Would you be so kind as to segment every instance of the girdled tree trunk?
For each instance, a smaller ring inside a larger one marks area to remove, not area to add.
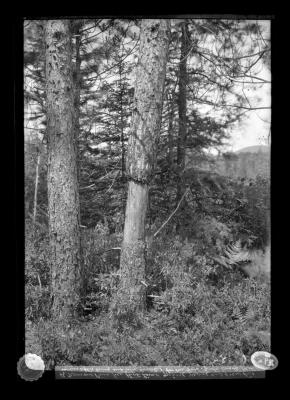
[[[157,141],[160,132],[163,94],[169,40],[170,20],[143,19],[141,27],[139,58],[136,73],[136,78],[134,98],[134,105],[128,149],[127,160],[127,174],[129,182],[124,231],[124,236],[121,254],[120,271],[121,277],[119,288],[111,307],[119,312],[128,312],[145,309],[145,221],[148,202],[148,190],[150,181],[152,177]]]
[[[75,140],[74,99],[72,68],[72,51],[70,22],[66,20],[48,20],[46,24],[46,43],[47,117],[48,149],[48,198],[49,220],[50,250],[50,258],[52,278],[52,317],[57,320],[68,321],[75,313],[81,290],[80,256],[79,211],[79,197],[77,175],[77,152]]]

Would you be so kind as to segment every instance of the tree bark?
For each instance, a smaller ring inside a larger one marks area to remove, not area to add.
[[[126,173],[125,150],[125,146],[124,123],[124,94],[123,71],[123,65],[122,60],[124,56],[122,51],[122,53],[119,62],[119,94],[118,98],[119,104],[119,119],[120,117],[119,126],[120,131],[121,149],[121,179],[122,183],[124,183],[126,179],[125,175]],[[125,215],[125,208],[126,206],[125,201],[126,189],[125,184],[123,190],[124,195],[122,198],[122,210],[124,217]]]
[[[80,166],[80,151],[79,147],[80,129],[80,99],[81,77],[81,58],[80,54],[81,38],[81,33],[82,21],[77,21],[74,23],[72,23],[72,28],[75,38],[75,61],[73,73],[74,93],[74,112],[75,122],[74,120],[75,126],[75,137],[77,160],[77,172],[78,180],[79,182]]]
[[[173,134],[174,111],[174,102],[173,98],[174,96],[174,92],[171,99],[169,95],[168,97],[168,101],[170,109],[169,117],[168,130],[168,149],[167,160],[168,166],[170,171],[172,171],[173,163],[173,149],[174,145]]]
[[[124,89],[123,80],[123,66],[121,60],[119,63],[119,71],[118,69],[119,75],[119,90],[120,90],[119,94],[120,112],[119,116],[120,120],[120,126],[119,124],[120,129],[121,149],[121,170],[122,182],[125,176],[125,153],[124,132],[124,113],[123,106],[124,108],[123,101],[123,93]],[[123,55],[122,53],[122,57],[123,59]]]
[[[134,100],[134,108],[132,118],[127,157],[127,175],[129,182],[124,231],[120,265],[120,284],[112,308],[120,312],[132,312],[145,310],[145,224],[148,201],[148,190],[150,181],[152,177],[155,159],[155,152],[161,124],[161,119],[164,83],[165,78],[169,39],[170,21],[163,19],[143,19],[141,27],[139,58],[136,73]]]
[[[48,148],[48,199],[49,221],[50,253],[52,284],[52,315],[53,319],[65,322],[74,316],[81,292],[80,253],[80,236],[79,227],[80,221],[78,184],[77,177],[77,158],[74,111],[74,95],[72,59],[72,49],[70,23],[68,20],[48,20],[46,24],[45,36],[46,42],[46,74],[47,86],[46,93]]]
[[[186,149],[187,127],[187,120],[186,116],[187,104],[187,85],[188,81],[187,66],[187,58],[189,38],[188,24],[185,20],[181,26],[181,48],[179,70],[179,82],[178,105],[179,123],[179,127],[177,145],[177,169],[179,177],[177,185],[176,204],[180,201],[184,191],[184,186],[182,177],[185,166],[185,153]]]
[[[38,188],[39,174],[40,156],[40,151],[38,148],[37,153],[36,171],[35,184],[34,196],[33,215],[33,228],[35,232],[35,227],[37,212],[37,202]]]

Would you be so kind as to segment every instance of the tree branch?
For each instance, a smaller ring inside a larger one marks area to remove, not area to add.
[[[187,188],[180,200],[176,208],[169,217],[162,225],[153,235],[153,237],[156,237],[157,235],[169,221],[176,212],[178,209],[182,201],[189,189],[190,188]]]

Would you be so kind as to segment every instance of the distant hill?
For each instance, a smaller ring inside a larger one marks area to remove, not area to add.
[[[249,146],[241,149],[235,152],[228,152],[216,157],[214,156],[206,160],[201,159],[195,155],[193,151],[187,154],[186,164],[187,168],[193,167],[196,168],[209,171],[216,172],[221,175],[236,178],[254,178],[259,175],[266,177],[270,177],[270,146],[258,145],[256,146]]]
[[[217,161],[216,165],[217,169],[220,174],[230,176],[234,178],[238,178],[242,177],[249,178],[254,178],[258,175],[266,177],[269,177],[270,173],[270,147],[263,145],[257,145],[255,146],[249,146],[241,149],[233,153],[225,154]]]
[[[236,151],[235,153],[237,154],[244,153],[267,153],[270,151],[270,147],[265,145],[254,145],[256,146],[251,146],[245,147]]]

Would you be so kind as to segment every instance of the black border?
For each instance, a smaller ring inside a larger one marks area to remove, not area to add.
[[[283,368],[283,354],[287,347],[287,340],[283,341],[281,335],[286,334],[287,306],[281,307],[283,294],[281,278],[285,274],[281,270],[286,269],[287,259],[281,252],[281,247],[287,255],[288,248],[285,236],[283,245],[283,234],[280,230],[280,223],[284,223],[283,210],[287,211],[288,196],[282,194],[278,176],[281,177],[281,169],[287,175],[287,165],[283,165],[283,160],[287,162],[287,155],[283,156],[284,137],[278,134],[288,129],[288,124],[283,125],[281,108],[288,103],[277,106],[284,88],[280,78],[281,57],[284,64],[285,49],[281,54],[282,41],[280,16],[270,12],[266,14],[255,12],[237,14],[233,13],[229,15],[241,18],[260,15],[261,19],[270,17],[272,21],[271,25],[272,37],[272,102],[273,106],[272,115],[271,182],[271,208],[272,230],[272,265],[279,264],[277,269],[272,268],[272,351],[279,360],[279,366],[276,370],[267,372],[264,382],[269,383],[279,378]],[[26,383],[17,374],[17,362],[24,353],[24,236],[24,204],[23,200],[24,186],[23,91],[23,19],[46,19],[52,17],[60,18],[61,16],[49,14],[45,16],[28,14],[10,18],[9,41],[12,64],[10,69],[12,89],[11,103],[12,114],[11,125],[13,154],[10,160],[14,178],[10,193],[13,197],[8,205],[14,205],[9,221],[11,227],[11,215],[13,215],[13,233],[9,243],[12,247],[11,254],[14,264],[11,268],[15,274],[15,287],[16,291],[13,297],[15,306],[14,318],[16,322],[16,337],[10,348],[15,348],[15,354],[12,369],[17,383]],[[164,14],[164,8],[163,13],[157,14],[139,12],[134,14],[129,12],[125,14],[111,13],[90,16],[85,14],[76,17],[84,16],[88,18],[114,16],[118,18],[149,17],[192,16],[187,13]],[[37,384],[56,382],[59,386],[60,382],[54,379],[54,373],[46,372],[42,378],[32,384]],[[206,15],[225,17],[229,14],[208,14]],[[69,16],[65,14],[67,18],[73,18],[77,15]],[[225,383],[238,382],[234,379]],[[287,33],[284,42],[287,47]],[[285,176],[284,186],[287,183],[287,176]],[[279,167],[275,161],[279,158]],[[246,380],[250,384],[256,381]],[[5,168],[3,173],[9,173]],[[283,295],[288,294],[286,289]],[[283,316],[279,315],[282,309]],[[278,215],[280,210],[283,215]],[[247,382],[243,379],[243,385]],[[11,184],[11,173],[9,179]],[[71,385],[73,380],[69,380]],[[194,381],[195,386],[198,381]],[[131,381],[131,385],[135,383]]]

